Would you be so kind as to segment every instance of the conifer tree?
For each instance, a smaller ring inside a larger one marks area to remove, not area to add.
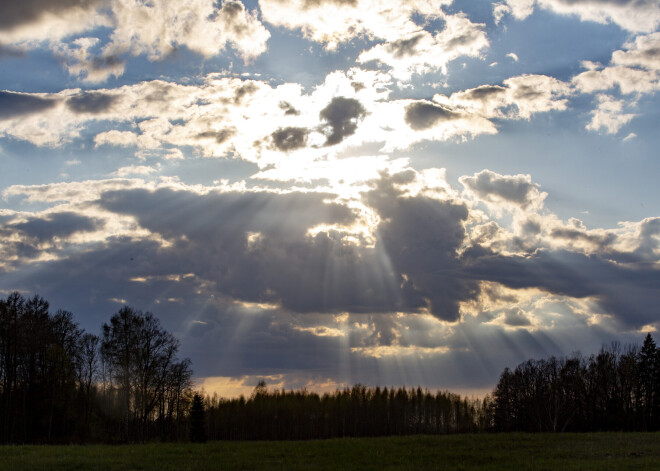
[[[207,436],[206,437],[205,416],[205,410],[203,400],[199,394],[195,394],[193,398],[190,414],[190,438],[191,442],[198,443],[206,442]]]

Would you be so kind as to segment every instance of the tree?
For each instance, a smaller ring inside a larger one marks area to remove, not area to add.
[[[189,361],[179,362],[176,356],[180,343],[169,333],[162,328],[158,319],[150,313],[144,313],[126,306],[121,309],[111,318],[110,323],[103,325],[102,356],[108,367],[112,386],[119,394],[124,424],[124,438],[127,442],[132,439],[146,440],[150,433],[148,427],[154,413],[158,413],[162,422],[164,415],[172,416],[172,411],[155,406],[165,404],[164,398],[167,393],[173,391],[178,393],[189,384],[192,373],[189,368]]]
[[[205,419],[205,410],[203,400],[199,394],[195,394],[193,397],[193,402],[190,411],[190,441],[196,443],[201,443],[206,442],[207,437]]]
[[[656,362],[656,345],[650,333],[648,333],[639,352],[638,369],[639,375],[640,397],[642,404],[642,421],[645,429],[651,428],[652,424],[652,413],[655,400],[654,395],[655,390]]]

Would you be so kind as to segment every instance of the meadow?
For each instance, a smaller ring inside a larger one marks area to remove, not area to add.
[[[8,471],[19,470],[113,470],[117,469],[148,470],[301,470],[501,470],[599,470],[660,470],[660,433],[534,434],[510,433],[506,434],[479,434],[332,439],[328,440],[265,442],[254,441],[242,442],[219,441],[202,444],[176,443],[153,443],[136,445],[0,446],[0,469]]]

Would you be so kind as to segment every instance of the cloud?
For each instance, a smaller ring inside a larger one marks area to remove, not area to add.
[[[4,5],[2,19],[0,19],[0,30],[10,30],[22,24],[38,22],[42,17],[53,14],[66,14],[68,10],[95,8],[101,1],[67,0],[52,0],[47,2],[43,2],[38,0],[27,0],[18,3],[14,2]]]
[[[97,134],[94,138],[95,146],[106,145],[112,145],[124,147],[134,146],[138,144],[138,135],[129,131],[122,131],[113,130]]]
[[[586,64],[590,69],[572,78],[577,89],[585,93],[612,89],[618,86],[623,94],[642,93],[651,93],[660,89],[660,59],[657,52],[660,47],[660,33],[654,33],[649,35],[638,36],[635,41],[624,44],[624,50],[613,51],[609,66],[603,67],[598,64]]]
[[[225,0],[221,3],[213,0],[194,0],[182,5],[165,0],[157,0],[145,3],[128,0],[56,0],[48,2],[31,0],[3,9],[3,18],[0,24],[0,43],[28,48],[39,47],[45,40],[71,75],[87,82],[103,82],[111,76],[120,77],[124,72],[125,64],[121,57],[126,54],[137,56],[146,54],[149,60],[161,60],[182,46],[207,58],[217,55],[230,45],[245,62],[252,60],[265,52],[270,34],[257,17],[256,11],[249,12],[240,1]],[[100,25],[110,29],[109,42],[102,37],[91,36]]]
[[[522,75],[509,78],[503,81],[502,85],[483,85],[473,89],[457,92],[448,97],[439,94],[434,96],[434,101],[439,103],[461,108],[473,113],[477,113],[486,118],[525,119],[530,119],[533,114],[556,110],[560,111],[566,109],[568,105],[567,98],[573,93],[570,84],[548,76],[540,75]]]
[[[469,264],[471,273],[479,278],[497,282],[514,289],[536,287],[551,293],[577,298],[593,297],[605,311],[614,314],[624,326],[641,326],[653,321],[655,309],[654,305],[657,294],[652,286],[660,281],[660,271],[645,264],[624,266],[615,263],[602,256],[588,256],[566,251],[538,251],[534,255],[525,257],[489,254],[475,249],[469,249],[464,256],[472,260]]]
[[[489,43],[482,24],[474,24],[462,14],[444,16],[445,26],[443,30],[433,34],[424,30],[416,31],[392,41],[377,45],[370,49],[362,52],[358,58],[358,62],[363,63],[375,60],[391,67],[393,76],[402,80],[409,80],[412,74],[421,74],[439,71],[447,74],[447,64],[461,56],[478,57],[482,51],[488,47]]]
[[[358,121],[365,117],[366,111],[360,102],[354,98],[334,97],[331,101],[325,108],[320,111],[319,116],[321,120],[326,122],[330,132],[326,134],[327,138],[325,145],[334,145],[339,143],[347,137],[354,134],[358,125]]]
[[[49,240],[58,237],[65,237],[77,232],[88,232],[98,229],[98,222],[87,217],[71,212],[48,213],[44,218],[33,217],[21,222],[17,222],[10,224],[10,228],[19,231],[29,238],[33,238],[39,241]]]
[[[460,275],[462,268],[457,254],[466,237],[464,222],[468,216],[468,207],[461,202],[443,201],[421,196],[402,198],[395,182],[400,175],[390,178],[384,177],[372,193],[365,195],[367,203],[377,211],[381,219],[378,229],[379,241],[397,274],[403,298],[409,310],[425,308],[437,318],[453,322],[460,318],[459,303],[476,295],[476,285],[473,280],[466,279]]]
[[[21,239],[0,238],[4,265],[3,284],[37,292],[75,312],[90,312],[82,321],[94,329],[115,309],[114,298],[155,312],[180,339],[186,356],[192,356],[197,374],[204,376],[278,375],[285,370],[290,374],[271,380],[283,384],[307,384],[309,372],[349,383],[370,378],[377,384],[423,382],[425,374],[401,376],[399,366],[451,374],[456,384],[476,384],[470,368],[485,369],[479,380],[490,384],[492,373],[523,357],[572,351],[576,342],[597,349],[604,338],[632,338],[625,332],[652,321],[660,273],[655,265],[660,257],[660,226],[658,217],[623,225],[616,230],[588,229],[576,219],[564,223],[533,203],[540,197],[528,175],[505,176],[486,171],[486,184],[479,184],[479,173],[467,178],[482,198],[492,200],[493,208],[478,209],[467,196],[451,190],[439,168],[420,172],[407,168],[394,172],[383,171],[369,182],[356,200],[328,192],[189,186],[173,181],[110,180],[9,188],[3,196],[63,206],[80,220],[55,219],[46,213],[0,213],[0,226]],[[511,218],[500,218],[501,229],[474,239],[475,224],[488,223],[501,203],[528,209]],[[507,237],[510,243],[526,234],[527,252],[512,254],[496,243],[486,246],[490,237]],[[363,211],[371,212],[372,240],[348,237],[350,226],[364,223]],[[73,290],[90,294],[84,297],[73,296]],[[186,300],[185,310],[176,300]],[[20,231],[12,225],[24,223]]]
[[[20,2],[9,2],[3,5],[3,14],[0,20],[0,43],[7,44],[17,44],[48,40],[58,40],[67,36],[80,33],[98,26],[110,26],[110,19],[104,15],[95,14],[97,10],[108,6],[110,2],[102,0],[56,0],[45,2],[38,0],[28,0]]]
[[[592,119],[587,125],[587,129],[594,131],[604,130],[610,134],[615,134],[626,124],[634,118],[637,114],[624,112],[624,108],[635,107],[641,95],[654,93],[660,89],[660,56],[658,52],[660,48],[660,33],[637,36],[634,41],[624,44],[624,49],[613,52],[610,62],[607,66],[589,62],[582,64],[588,70],[575,76],[572,80],[574,87],[582,93],[591,93],[608,91],[608,94],[600,93],[597,97],[598,106],[592,113]],[[620,99],[610,96],[617,87],[623,95],[627,95]]]
[[[14,118],[14,117],[32,114],[52,108],[57,104],[57,101],[39,94],[28,94],[5,91],[0,91],[0,119]]]
[[[93,114],[97,114],[109,111],[114,103],[117,102],[119,97],[115,95],[106,94],[101,92],[86,92],[70,97],[66,103],[70,110],[77,114],[86,113]]]
[[[345,2],[296,0],[284,2],[280,0],[260,0],[260,6],[264,20],[274,25],[293,30],[300,29],[305,37],[316,42],[323,43],[328,49],[335,49],[339,44],[361,36],[383,39],[387,41],[394,41],[419,30],[419,26],[411,19],[415,13],[430,18],[443,16],[442,7],[452,2],[448,0],[419,1],[415,0],[402,2],[391,0],[360,0]]]
[[[271,35],[258,20],[255,12],[249,12],[240,1],[225,0],[220,7],[212,0],[193,0],[183,5],[163,0],[158,0],[145,4],[137,4],[129,0],[114,0],[113,13],[116,25],[111,35],[111,41],[104,49],[104,54],[111,56],[128,52],[134,55],[146,54],[150,60],[159,60],[171,53],[178,47],[183,46],[206,57],[214,56],[230,44],[244,60],[251,60],[266,51],[266,42]]]
[[[592,21],[600,23],[613,23],[628,31],[637,32],[653,32],[660,24],[660,8],[655,0],[505,0],[505,3],[496,4],[494,11],[495,18],[498,23],[504,14],[509,13],[520,21],[531,15],[535,7],[551,10],[555,13],[565,15],[576,15],[583,21]]]
[[[623,113],[625,101],[615,99],[606,95],[597,95],[598,105],[597,109],[592,112],[592,120],[587,124],[586,129],[594,131],[599,131],[603,128],[607,134],[616,134],[621,128],[632,120],[637,115],[632,113]]]
[[[509,309],[506,313],[503,319],[503,323],[509,326],[514,327],[524,327],[532,325],[528,317],[526,317],[522,310],[518,309]]]
[[[132,175],[148,175],[157,171],[157,169],[153,167],[145,166],[137,166],[131,165],[133,166],[128,166],[119,168],[114,174],[118,177],[124,177]]]
[[[430,128],[434,126],[439,122],[449,121],[460,118],[460,114],[440,105],[424,102],[414,102],[406,107],[405,120],[410,127],[415,130],[422,130]]]
[[[418,181],[416,174],[409,172],[384,179],[364,197],[381,220],[376,246],[353,240],[341,230],[358,222],[359,212],[345,203],[337,202],[332,194],[292,192],[283,194],[262,192],[210,191],[199,193],[190,188],[158,187],[154,190],[138,189],[97,190],[94,194],[77,195],[75,186],[61,187],[57,197],[39,188],[12,189],[11,194],[27,193],[38,199],[68,198],[96,211],[108,223],[118,219],[132,225],[133,235],[122,238],[112,236],[92,250],[57,254],[78,271],[93,270],[98,259],[115,260],[120,264],[127,260],[126,253],[140,251],[134,265],[117,267],[115,285],[128,278],[175,272],[193,273],[208,283],[209,293],[243,302],[275,304],[283,309],[301,313],[386,312],[427,310],[439,318],[456,321],[459,301],[469,295],[471,282],[448,276],[459,265],[456,252],[465,238],[464,222],[468,210],[463,204],[403,193],[406,187]],[[104,188],[112,188],[112,181],[108,181]],[[138,266],[147,271],[132,272]],[[310,233],[316,227],[327,228]],[[107,292],[107,299],[117,295]]]
[[[277,130],[271,135],[274,146],[279,150],[286,152],[302,148],[306,146],[307,141],[307,137],[310,131],[308,129],[297,127],[288,127],[284,128],[281,128]]]
[[[69,74],[85,82],[92,83],[97,83],[106,81],[110,76],[119,77],[125,72],[125,63],[116,55],[103,55],[90,50],[98,47],[100,39],[91,37],[84,37],[76,39],[70,43],[57,42],[51,46],[54,53],[64,64]]]
[[[483,24],[474,24],[463,13],[447,14],[441,9],[452,2],[448,0],[410,0],[403,2],[377,0],[358,0],[347,2],[335,2],[298,0],[286,2],[278,0],[261,0],[260,5],[265,21],[291,30],[300,29],[306,38],[322,44],[328,49],[335,50],[338,45],[362,36],[380,42],[358,56],[358,63],[377,61],[391,69],[391,73],[400,80],[409,80],[413,74],[423,74],[440,70],[446,73],[446,64],[462,55],[476,57],[489,45]],[[431,22],[439,19],[444,21],[444,27],[438,31],[425,30]]]
[[[258,164],[260,168],[286,165],[294,159],[299,168],[308,168],[311,162],[333,159],[348,148],[376,142],[384,152],[407,148],[420,141],[442,141],[498,132],[491,118],[525,119],[538,112],[564,109],[570,86],[546,76],[522,76],[509,78],[501,86],[486,86],[454,94],[450,97],[436,95],[433,102],[424,100],[390,99],[391,76],[380,72],[351,69],[346,72],[333,72],[326,77],[323,83],[306,94],[299,84],[286,83],[276,86],[257,80],[246,80],[209,73],[201,83],[193,85],[156,80],[110,89],[99,89],[82,92],[77,89],[48,94],[21,94],[31,99],[56,101],[57,105],[22,119],[0,123],[0,133],[38,145],[58,146],[71,141],[92,128],[96,133],[95,145],[138,146],[140,155],[162,156],[163,149],[181,156],[191,148],[204,156],[241,158]]]
[[[10,269],[10,266],[18,263],[23,264],[33,260],[55,260],[61,252],[72,245],[71,240],[76,235],[98,231],[103,228],[103,222],[99,219],[69,211],[51,212],[28,216],[17,214],[4,218],[0,218],[0,234],[4,240],[0,245],[0,253],[2,260],[0,264],[0,270],[4,271]]]
[[[501,204],[510,205],[523,209],[534,208],[540,208],[547,194],[539,191],[537,185],[532,182],[530,175],[523,175],[503,176],[486,169],[471,176],[463,176],[459,178],[460,183],[472,194],[482,201],[492,204],[497,205]]]

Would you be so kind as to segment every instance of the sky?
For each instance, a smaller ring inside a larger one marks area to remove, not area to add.
[[[412,0],[189,0],[26,0],[2,4],[0,44],[0,293],[40,294],[56,309],[72,310],[81,327],[95,334],[123,304],[154,313],[181,342],[180,355],[191,358],[197,386],[227,396],[248,393],[261,378],[273,387],[329,391],[348,385],[417,386],[480,395],[493,388],[502,370],[530,358],[595,353],[603,344],[639,342],[660,326],[660,126],[660,5],[657,0]]]

